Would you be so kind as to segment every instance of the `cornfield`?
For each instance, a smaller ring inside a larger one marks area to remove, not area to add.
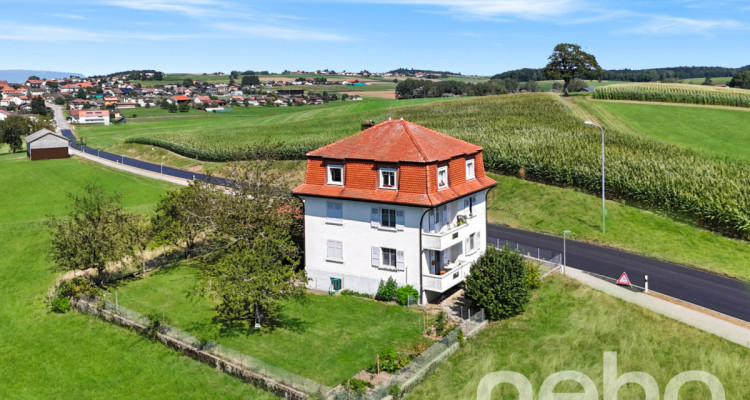
[[[381,121],[389,117],[405,119],[483,146],[486,169],[514,176],[523,168],[527,179],[555,185],[574,187],[593,193],[600,192],[600,133],[598,129],[586,127],[556,98],[547,94],[520,94],[466,99],[359,113],[245,129],[243,133],[222,131],[193,134],[178,133],[137,138],[131,141],[161,146],[187,156],[207,160],[249,159],[264,156],[282,159],[302,159],[306,152],[358,131],[360,120],[367,119]],[[668,144],[646,137],[607,130],[606,135],[606,185],[607,197],[636,203],[646,207],[689,216],[705,227],[735,237],[750,239],[750,164]],[[262,130],[264,135],[260,136],[252,130]]]
[[[640,84],[621,84],[599,87],[595,90],[592,97],[596,99],[646,101],[728,106],[741,107],[750,107],[750,90],[682,84],[644,83]]]

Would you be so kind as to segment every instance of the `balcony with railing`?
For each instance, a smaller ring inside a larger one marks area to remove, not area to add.
[[[423,285],[425,290],[436,292],[444,292],[451,288],[457,284],[463,282],[470,271],[473,260],[459,258],[455,261],[444,266],[440,269],[439,274],[423,274]]]
[[[422,236],[422,245],[423,249],[436,250],[443,250],[462,242],[468,237],[469,233],[468,227],[471,225],[471,221],[474,217],[472,216],[458,215],[450,223],[443,225],[441,229],[437,232],[423,231]]]

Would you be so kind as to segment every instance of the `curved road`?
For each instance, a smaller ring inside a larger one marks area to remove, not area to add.
[[[750,321],[750,285],[741,281],[673,263],[658,260],[624,251],[576,241],[568,239],[566,245],[567,251],[567,265],[586,271],[605,276],[616,280],[623,272],[627,272],[632,284],[644,286],[644,275],[649,275],[649,289],[688,302],[746,321]],[[537,248],[562,253],[563,247],[562,238],[507,227],[489,223],[487,229],[488,243],[495,244],[508,242],[513,244],[518,243],[533,254]],[[750,259],[747,265],[750,269]]]
[[[749,285],[740,281],[676,264],[662,261],[610,248],[569,240],[567,240],[567,265],[614,279],[626,271],[633,284],[643,286],[645,273],[649,275],[649,289],[746,321],[750,321],[750,290]],[[520,245],[532,254],[538,251],[548,259],[563,252],[562,238],[492,224],[488,224],[488,243],[495,244],[509,242]],[[47,104],[55,110],[55,119],[62,134],[71,140],[70,146],[78,150],[130,166],[183,179],[193,179],[206,180],[207,176],[200,174],[138,160],[76,144],[72,133],[63,116],[61,105]],[[228,183],[224,178],[211,177],[211,183],[224,186]]]

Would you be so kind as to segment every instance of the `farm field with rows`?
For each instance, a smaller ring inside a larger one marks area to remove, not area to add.
[[[743,107],[750,107],[750,90],[721,87],[682,84],[644,83],[635,83],[633,84],[613,85],[599,88],[595,90],[592,96],[594,99],[609,100],[625,100],[678,103]]]
[[[321,109],[271,116],[249,123],[240,118],[222,126],[206,118],[202,124],[174,123],[132,124],[122,127],[96,128],[105,139],[112,132],[126,132],[130,142],[159,146],[191,158],[212,161],[266,157],[281,159],[303,159],[306,152],[359,131],[361,119],[381,121],[389,117],[401,117],[436,130],[482,145],[487,169],[510,175],[521,174],[529,179],[550,184],[575,187],[594,194],[600,190],[600,131],[585,126],[557,96],[549,94],[521,94],[455,100],[394,108],[379,107],[341,110]],[[687,216],[707,228],[735,237],[750,239],[750,162],[729,162],[708,152],[677,146],[605,125],[607,132],[607,197]]]

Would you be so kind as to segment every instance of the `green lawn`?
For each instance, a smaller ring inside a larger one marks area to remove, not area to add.
[[[619,128],[643,134],[666,142],[711,152],[718,155],[750,160],[750,110],[677,105],[639,104],[599,101],[591,99],[591,107],[599,114],[608,113],[611,121],[617,123]]]
[[[501,322],[492,323],[452,356],[411,393],[409,399],[463,399],[476,398],[479,381],[488,373],[498,371],[510,371],[522,374],[532,383],[534,393],[538,393],[541,383],[552,373],[567,370],[578,371],[590,377],[596,385],[600,397],[603,393],[602,382],[603,352],[617,351],[617,376],[633,371],[642,371],[654,377],[663,395],[667,383],[677,374],[691,370],[703,370],[716,376],[722,383],[728,399],[750,399],[750,371],[747,367],[750,356],[750,350],[636,306],[619,300],[560,276],[552,276],[534,295],[524,314]],[[704,384],[689,381],[680,391],[680,399],[706,399],[710,395]],[[619,392],[619,399],[642,399],[643,391],[637,385],[624,385]],[[518,395],[512,385],[498,385],[493,392],[493,399],[515,399]],[[578,384],[563,382],[554,390],[559,393],[576,393],[582,390]]]
[[[75,312],[62,315],[48,312],[45,299],[58,274],[50,270],[50,264],[46,257],[47,239],[43,223],[47,215],[64,213],[68,203],[67,192],[80,193],[82,185],[88,180],[100,182],[106,189],[119,191],[128,210],[135,212],[150,212],[158,199],[172,185],[108,169],[75,158],[69,159],[31,162],[25,159],[0,159],[0,249],[0,398],[14,399],[67,398],[93,399],[110,398],[255,398],[268,399],[272,396],[210,367],[182,356],[160,344],[145,339],[126,329]]]
[[[488,215],[490,221],[506,225],[561,236],[562,230],[572,230],[571,238],[602,244],[665,260],[676,262],[734,277],[750,282],[750,242],[730,239],[669,217],[611,201],[607,202],[607,224],[606,235],[601,233],[601,198],[574,190],[545,185],[510,177],[491,174],[498,182],[498,186],[490,192]]]
[[[408,351],[413,343],[426,340],[420,334],[423,315],[416,310],[348,296],[307,295],[305,302],[283,301],[282,326],[272,331],[232,330],[223,333],[215,340],[221,344],[281,368],[324,384],[334,386],[348,379],[374,362],[376,354],[385,347],[391,346]],[[142,280],[131,281],[117,288],[118,303],[145,314],[154,311],[161,313],[163,309],[171,324],[188,331],[199,332],[211,321],[215,314],[212,308],[213,303],[204,297],[194,294],[192,290],[197,282],[197,271],[187,264],[155,273]]]

